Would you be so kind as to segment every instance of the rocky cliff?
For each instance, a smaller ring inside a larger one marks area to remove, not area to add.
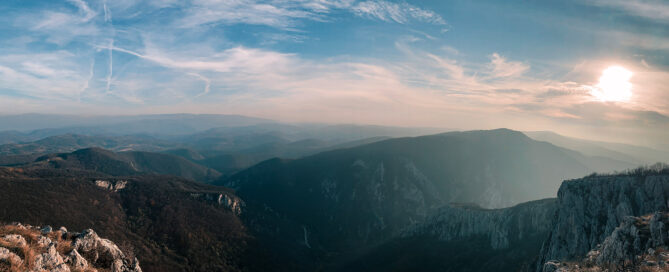
[[[68,232],[66,228],[62,227],[58,230],[53,230],[49,225],[43,228],[13,224],[0,226],[0,271],[52,271],[56,272],[85,271],[137,272],[142,272],[137,259],[124,253],[116,244],[109,240],[101,238],[91,229],[84,230],[82,233]]]
[[[395,237],[411,224],[422,221],[446,204],[456,202],[471,202],[486,208],[502,208],[526,201],[553,195],[563,178],[584,175],[593,171],[584,161],[590,160],[576,152],[559,148],[547,143],[534,141],[519,132],[503,129],[488,131],[457,132],[410,138],[392,139],[346,149],[341,149],[293,160],[272,159],[220,180],[218,184],[233,188],[255,214],[254,223],[269,217],[289,221],[292,226],[272,226],[277,220],[266,220],[258,224],[269,237],[289,237],[303,247],[324,251],[323,255],[344,254],[355,249],[377,245]]]
[[[669,219],[668,213],[657,212],[651,215],[636,217],[632,216],[626,217],[618,228],[599,245],[594,249],[587,253],[586,257],[580,260],[562,262],[553,259],[543,264],[543,272],[588,272],[611,271],[669,271],[669,260],[667,226]]]
[[[402,237],[423,236],[431,236],[443,241],[447,241],[477,236],[486,237],[490,242],[490,247],[494,249],[506,249],[510,245],[528,237],[539,234],[547,234],[551,227],[551,223],[556,207],[556,199],[546,199],[519,204],[511,208],[499,209],[483,209],[476,206],[472,206],[451,204],[441,208],[439,212],[424,222],[410,228],[402,234]]]
[[[648,239],[644,240],[642,245],[633,245],[642,241],[631,240],[632,245],[631,249],[623,242],[614,242],[631,233],[638,233],[639,228],[633,224],[637,219],[629,218],[653,214],[659,211],[667,211],[669,196],[669,171],[665,170],[656,171],[637,171],[621,175],[593,176],[564,182],[558,191],[558,207],[552,229],[541,251],[541,258],[535,270],[541,271],[548,262],[555,263],[567,261],[578,261],[590,255],[596,254],[592,250],[598,251],[598,264],[624,261],[635,255],[647,248],[645,244]]]
[[[502,209],[484,209],[474,205],[451,204],[442,208],[434,215],[408,228],[397,238],[373,248],[354,260],[334,270],[339,271],[516,271],[529,269],[538,256],[543,240],[551,229],[551,223],[556,207],[556,199],[533,201]]]

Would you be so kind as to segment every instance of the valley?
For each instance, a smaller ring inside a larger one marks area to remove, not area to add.
[[[138,259],[143,271],[267,271],[344,271],[489,271],[496,268],[505,271],[542,271],[545,263],[562,260],[558,266],[567,269],[572,262],[579,262],[619,226],[626,216],[642,216],[666,210],[665,196],[669,191],[664,170],[641,170],[610,175],[589,175],[635,168],[635,160],[627,160],[623,153],[581,152],[565,148],[564,140],[553,143],[534,140],[521,132],[505,129],[440,133],[421,136],[401,137],[402,130],[358,127],[360,134],[344,139],[321,136],[322,129],[297,132],[273,123],[270,127],[226,127],[175,138],[165,135],[86,136],[71,134],[51,136],[31,142],[0,145],[6,164],[0,170],[0,222],[60,226],[76,229],[92,229],[115,242]],[[589,219],[596,206],[604,210],[593,224]],[[654,193],[645,198],[636,197],[629,203],[619,197],[644,194]],[[617,179],[623,191],[607,192],[608,188],[619,188],[608,184]],[[588,211],[578,212],[569,201],[588,207]],[[596,196],[603,198],[596,204],[582,204]],[[559,227],[564,220],[585,224]],[[596,236],[577,238],[583,230]]]

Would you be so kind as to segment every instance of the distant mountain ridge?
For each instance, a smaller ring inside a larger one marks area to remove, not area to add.
[[[88,116],[41,114],[24,114],[20,115],[0,115],[0,127],[4,130],[31,131],[35,134],[40,134],[46,137],[70,132],[63,132],[64,130],[73,129],[79,130],[78,134],[82,134],[86,129],[93,134],[121,135],[134,134],[149,134],[160,133],[178,135],[188,134],[206,130],[212,128],[226,126],[241,126],[264,123],[272,123],[272,120],[238,115],[196,114],[169,114],[113,116],[112,115]]]
[[[92,147],[97,147],[117,151],[126,151],[130,150],[141,151],[155,151],[164,149],[173,145],[173,143],[148,136],[137,135],[123,136],[90,136],[74,134],[65,134],[61,135],[47,137],[33,142],[6,144],[0,145],[0,155],[14,155],[41,154],[71,152],[80,149]]]
[[[70,153],[64,153],[42,156],[28,166],[42,168],[67,169],[78,169],[87,170],[114,176],[127,176],[141,174],[153,174],[172,175],[206,183],[217,179],[221,174],[214,170],[194,163],[178,156],[166,154],[134,151],[122,152],[117,153],[99,148],[86,148]]]
[[[555,145],[569,149],[578,151],[589,156],[594,156],[605,157],[631,163],[637,165],[651,165],[660,162],[665,163],[669,163],[669,152],[642,146],[638,146],[626,144],[595,141],[573,138],[561,135],[554,132],[546,131],[532,131],[523,133],[536,140],[549,142]]]

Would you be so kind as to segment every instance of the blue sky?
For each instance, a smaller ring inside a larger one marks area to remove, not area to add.
[[[642,138],[643,142],[656,142],[666,136],[669,120],[669,2],[658,0],[465,1],[317,0],[193,0],[189,1],[85,0],[40,1],[3,0],[0,9],[0,114],[35,112],[84,114],[195,113],[234,113],[298,122],[370,123],[387,125],[452,127],[465,129],[503,127],[531,130],[556,130],[567,134],[627,141]],[[632,71],[633,97],[625,102],[600,101],[592,93],[603,70],[615,64]]]

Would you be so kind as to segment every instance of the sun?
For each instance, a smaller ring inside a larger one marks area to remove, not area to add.
[[[632,95],[632,85],[629,81],[634,73],[620,66],[610,66],[603,71],[598,84],[593,87],[590,93],[599,100],[607,102],[611,101],[614,102],[622,102],[629,101]]]

